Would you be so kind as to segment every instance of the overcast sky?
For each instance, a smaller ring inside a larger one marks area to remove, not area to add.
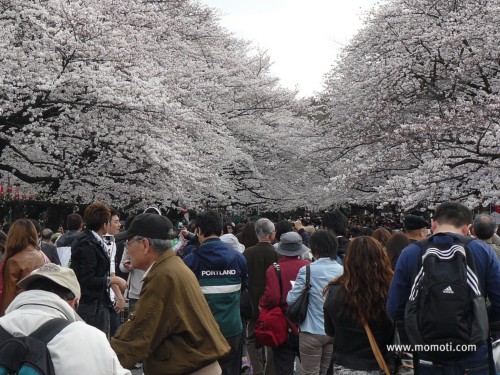
[[[362,25],[361,16],[375,6],[376,0],[199,0],[205,4],[222,11],[221,24],[239,37],[252,41],[259,47],[268,51],[274,64],[271,72],[278,76],[285,87],[293,88],[298,87],[302,96],[312,95],[314,91],[321,91],[323,75],[328,72],[335,61],[336,55]]]

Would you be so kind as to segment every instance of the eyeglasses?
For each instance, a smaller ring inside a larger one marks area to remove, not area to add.
[[[142,237],[133,237],[131,238],[126,240],[125,245],[127,248],[129,244],[135,241],[140,241],[144,238]]]

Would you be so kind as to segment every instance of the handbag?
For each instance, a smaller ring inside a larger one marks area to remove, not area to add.
[[[391,374],[386,363],[384,358],[381,353],[376,341],[371,330],[369,326],[365,321],[364,323],[364,327],[369,339],[370,345],[380,368],[385,374],[386,375],[391,375]]]
[[[306,281],[304,286],[299,296],[293,304],[289,306],[286,312],[286,316],[290,321],[294,323],[299,324],[303,323],[307,316],[309,300],[310,284],[310,265],[306,265]]]
[[[257,340],[261,345],[271,347],[277,347],[284,343],[288,336],[287,322],[284,313],[279,305],[269,309],[261,308],[260,313],[255,326],[255,336]],[[279,283],[280,293],[280,299],[281,301],[282,290],[281,273],[279,264],[275,262],[273,265],[276,271]]]

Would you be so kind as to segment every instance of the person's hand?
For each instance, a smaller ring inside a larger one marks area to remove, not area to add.
[[[119,313],[124,310],[123,309],[125,304],[125,301],[123,297],[116,299],[114,308],[115,312]]]
[[[116,276],[111,276],[110,279],[110,283],[118,285],[119,289],[122,291],[124,291],[127,287],[127,282],[123,278]]]
[[[128,260],[124,262],[123,265],[126,270],[129,271],[133,270],[133,265],[132,267],[131,262],[132,261]]]
[[[295,221],[294,220],[293,224],[296,231],[298,231],[303,228],[303,225],[300,219],[299,219]]]

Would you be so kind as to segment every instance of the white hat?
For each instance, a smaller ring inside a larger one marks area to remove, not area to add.
[[[31,274],[19,281],[17,285],[22,288],[25,289],[34,281],[41,278],[46,278],[65,288],[69,289],[77,298],[80,298],[81,294],[80,286],[76,276],[72,269],[60,266],[52,263],[48,263],[32,271]]]
[[[245,246],[239,242],[238,238],[232,234],[228,233],[229,234],[225,234],[220,237],[221,241],[227,243],[233,247],[233,248],[241,253],[245,250]]]

